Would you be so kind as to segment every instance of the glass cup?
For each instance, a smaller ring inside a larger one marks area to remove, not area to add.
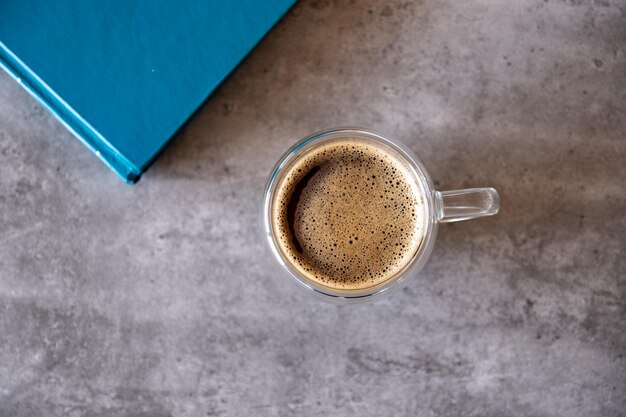
[[[437,191],[423,164],[407,147],[395,140],[370,130],[359,128],[337,128],[316,133],[298,142],[282,156],[270,175],[264,194],[262,220],[265,239],[274,257],[278,262],[284,275],[294,281],[311,294],[316,294],[325,300],[337,303],[353,303],[373,300],[399,289],[418,274],[430,256],[436,239],[439,223],[453,222],[495,215],[499,210],[499,193],[493,188],[474,188],[446,191]],[[350,137],[372,142],[406,160],[416,183],[422,191],[427,215],[422,242],[414,255],[397,274],[380,284],[367,288],[356,290],[344,290],[323,286],[313,282],[297,271],[279,248],[276,235],[273,229],[271,208],[277,189],[277,185],[285,172],[299,157],[312,148],[336,139]]]

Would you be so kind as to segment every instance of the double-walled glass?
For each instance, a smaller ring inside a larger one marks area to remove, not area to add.
[[[499,196],[495,188],[476,188],[448,191],[435,191],[433,183],[423,164],[409,149],[397,141],[370,130],[359,128],[337,128],[313,134],[297,143],[283,155],[271,173],[264,195],[262,218],[264,237],[274,257],[280,265],[284,275],[298,283],[304,289],[312,294],[316,294],[329,301],[344,303],[368,301],[390,293],[404,285],[420,271],[430,256],[435,242],[439,223],[453,222],[494,215],[499,211]],[[282,175],[303,155],[313,148],[341,138],[353,138],[372,143],[406,160],[414,180],[423,193],[423,198],[426,209],[426,220],[421,243],[413,256],[399,272],[389,279],[375,286],[356,290],[344,290],[325,286],[312,282],[296,270],[282,251],[277,242],[278,237],[272,221],[272,207]]]

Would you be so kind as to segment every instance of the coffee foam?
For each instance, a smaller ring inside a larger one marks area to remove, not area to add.
[[[415,255],[423,240],[426,218],[424,194],[407,162],[395,151],[373,141],[360,138],[344,137],[308,149],[287,169],[278,182],[272,205],[272,225],[277,244],[283,255],[294,268],[313,283],[339,290],[360,290],[380,284],[392,278],[406,266]]]

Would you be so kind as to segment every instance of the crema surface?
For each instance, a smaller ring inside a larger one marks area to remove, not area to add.
[[[423,192],[406,161],[392,149],[365,139],[346,137],[324,143],[306,151],[290,166],[279,180],[272,206],[273,226],[279,249],[294,268],[314,283],[340,290],[359,290],[380,284],[392,278],[408,264],[418,250],[423,239],[426,218]]]

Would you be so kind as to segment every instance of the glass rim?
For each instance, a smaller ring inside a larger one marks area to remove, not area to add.
[[[369,129],[356,127],[339,127],[316,132],[295,143],[288,151],[283,154],[274,167],[265,188],[263,200],[262,215],[264,239],[267,245],[284,272],[298,283],[302,288],[320,296],[327,301],[342,303],[368,301],[393,292],[403,286],[420,271],[432,253],[438,229],[436,214],[434,192],[434,185],[425,167],[413,152],[400,142],[388,136]],[[405,159],[420,187],[424,192],[424,200],[427,218],[425,223],[426,229],[421,243],[412,258],[392,277],[383,282],[373,286],[357,290],[342,290],[314,283],[294,268],[286,258],[279,247],[274,233],[272,221],[272,207],[277,185],[282,173],[292,164],[303,151],[317,144],[340,137],[354,137],[367,139],[384,144],[392,149]]]

